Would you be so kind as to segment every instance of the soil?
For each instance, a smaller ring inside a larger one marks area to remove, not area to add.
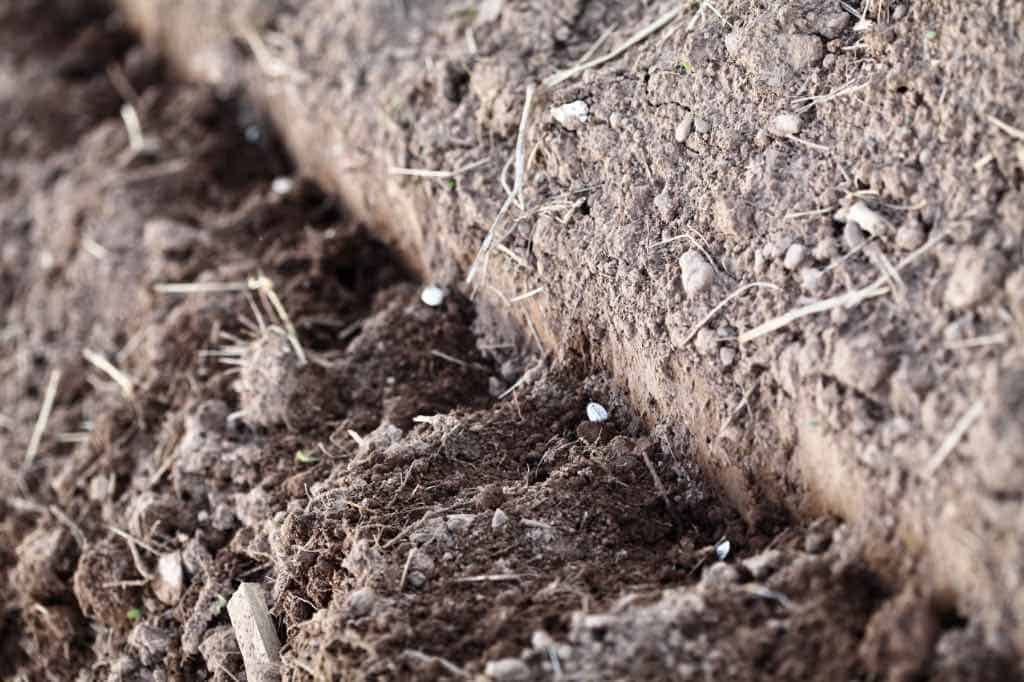
[[[0,677],[7,679],[245,679],[226,604],[242,581],[261,585],[282,645],[283,679],[876,679],[999,680],[1019,678],[1024,600],[1021,446],[1023,157],[1018,7],[867,3],[870,25],[825,2],[724,2],[691,7],[624,56],[542,94],[529,120],[525,190],[473,287],[461,283],[506,195],[497,179],[517,137],[525,86],[583,58],[610,28],[614,46],[677,4],[483,2],[458,12],[444,2],[125,2],[13,0],[0,8]],[[887,290],[743,342],[736,337],[784,311],[870,285],[883,273]],[[549,109],[582,99],[588,118],[568,131]],[[410,177],[399,169],[459,169],[484,158],[489,163],[451,177]],[[444,287],[440,306],[422,302],[424,282]],[[608,421],[589,421],[589,402],[607,407]],[[835,92],[806,109],[796,96]]]

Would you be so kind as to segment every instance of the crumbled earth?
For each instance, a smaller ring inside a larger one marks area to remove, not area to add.
[[[685,446],[734,507],[753,525],[784,510],[801,515],[834,514],[858,525],[874,568],[898,581],[917,580],[941,603],[983,623],[989,645],[1024,653],[1024,503],[1020,445],[1022,286],[1024,134],[1020,3],[875,0],[847,3],[819,0],[620,3],[601,0],[449,2],[396,0],[277,2],[246,12],[230,2],[121,0],[133,23],[190,78],[252,93],[273,116],[303,172],[318,178],[422,276],[455,286],[464,279],[514,184],[514,148],[522,126],[523,178],[470,289],[492,327],[525,330],[558,360],[574,360],[605,370],[650,427],[667,426],[673,447]],[[612,58],[547,87],[564,69],[612,51],[649,27],[657,29]],[[402,169],[457,172],[453,178],[407,177]],[[525,126],[520,125],[529,85],[540,84]]]
[[[656,145],[706,159],[711,142],[728,152],[753,143],[737,138],[723,148],[706,110],[655,105],[646,89],[640,107],[665,108],[658,119],[601,108],[654,85],[660,58],[699,95],[727,51],[756,88],[780,88],[818,67],[828,79],[848,55],[849,16],[814,4],[758,23],[726,1],[687,32],[684,23],[662,43],[686,61],[646,50],[602,76],[618,82],[601,104],[596,83],[567,85],[558,102],[589,98],[590,119],[571,135],[545,122],[527,206],[557,186],[561,198],[519,222],[486,268],[489,286],[545,284],[550,291],[521,300],[535,318],[517,327],[512,303],[453,285],[501,200],[476,173],[437,182],[405,177],[391,186],[398,213],[428,194],[435,207],[403,228],[343,191],[341,204],[301,177],[256,101],[228,69],[211,86],[178,82],[158,55],[136,44],[125,18],[100,1],[15,0],[0,7],[0,648],[0,677],[15,679],[242,680],[246,675],[225,604],[242,581],[261,584],[281,641],[283,679],[875,679],[1002,680],[1017,677],[1013,591],[1004,610],[957,611],[957,572],[944,584],[911,553],[903,564],[891,554],[902,532],[894,508],[878,505],[874,524],[812,513],[797,503],[809,481],[782,475],[807,442],[780,448],[772,409],[793,420],[806,399],[825,428],[875,446],[901,371],[914,386],[915,359],[893,345],[923,323],[911,307],[899,327],[870,321],[899,312],[876,301],[850,310],[835,332],[749,352],[732,338],[753,312],[688,339],[689,323],[730,290],[747,257],[698,239],[640,248],[756,203],[750,196],[696,210],[739,161],[724,155],[719,178],[675,170],[670,191],[641,180],[667,171]],[[578,58],[610,25],[637,25],[653,11],[565,1],[544,9],[494,2],[437,21],[434,47],[464,37],[477,21],[503,31],[472,30],[481,57],[466,62],[456,53],[433,64],[426,87],[361,144],[386,148],[399,133],[419,146],[447,120],[449,141],[390,160],[404,166],[460,167],[482,142],[454,151],[464,133],[510,141],[519,123],[519,86],[528,75]],[[191,18],[196,59],[216,71],[251,53],[286,80],[322,68],[374,38],[396,12],[439,12],[442,3],[354,3],[341,53],[313,59],[329,37],[314,31],[291,57],[262,51],[258,30],[296,31],[341,5],[324,1],[233,15],[238,43],[212,43],[226,6],[216,1]],[[827,274],[819,294],[836,293],[836,281],[869,282],[894,243],[917,249],[937,228],[935,215],[908,231],[903,209],[885,209],[884,226],[812,217],[800,239],[771,239],[774,263],[750,271],[776,282],[836,257],[806,235],[839,232],[895,230],[892,241],[877,238]],[[1019,438],[1020,371],[998,370],[997,345],[987,342],[989,402],[966,443],[992,466],[973,469],[952,454],[963,476],[982,475],[988,499],[1016,510],[1020,491],[1007,438]],[[960,283],[939,287],[929,301],[969,315],[974,332],[998,318],[1020,247],[970,233],[961,249],[942,243]],[[734,382],[742,403],[712,405],[710,387],[733,365],[754,383]],[[709,421],[650,420],[669,392]],[[977,604],[989,604],[985,590],[1016,584],[1012,566],[985,556],[978,560],[1000,573],[980,583]],[[618,204],[603,203],[592,185],[608,172],[633,182]],[[1021,546],[997,508],[983,538],[1002,538],[1011,560]],[[776,163],[809,164],[814,156],[764,139]],[[641,405],[648,361],[664,369],[653,405]],[[686,317],[647,329],[647,311],[671,304]],[[722,95],[705,100],[744,121],[758,112]],[[424,305],[419,277],[446,284],[442,305]],[[929,433],[965,399],[962,391],[944,393]],[[876,463],[872,475],[903,495],[907,477]],[[942,469],[942,488],[915,487],[906,504],[965,482]],[[967,382],[980,365],[948,362],[938,369]],[[651,257],[649,268],[628,276],[614,261],[629,265],[639,249]],[[637,147],[608,152],[613,130],[629,130]],[[662,353],[658,333],[705,354]],[[565,274],[581,239],[598,255]],[[815,189],[765,183],[757,192],[806,193]],[[355,108],[350,134],[362,134],[370,109]],[[277,127],[294,149],[303,121]],[[639,272],[661,282],[657,299],[640,287]],[[587,420],[591,400],[608,408],[607,422]],[[902,274],[910,297],[929,272]],[[1015,173],[989,178],[1005,198]],[[1012,164],[994,151],[979,173]],[[411,83],[405,65],[384,95]],[[189,5],[152,2],[153,17]],[[780,40],[771,20],[792,26],[793,40]],[[526,61],[506,58],[531,35]],[[594,221],[622,227],[594,240]],[[717,447],[753,462],[708,458]],[[502,257],[526,264],[511,280]],[[793,134],[793,120],[779,119],[773,133]],[[805,111],[800,137],[821,121]],[[864,50],[886,51],[868,31]],[[922,426],[905,416],[904,439]],[[915,387],[906,401],[937,393]],[[577,296],[550,303],[571,285]],[[755,60],[748,42],[772,59]]]

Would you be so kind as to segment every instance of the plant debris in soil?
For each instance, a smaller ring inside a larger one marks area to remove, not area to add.
[[[136,45],[119,18],[101,3],[15,1],[0,9],[0,226],[0,677],[20,679],[241,680],[246,675],[229,605],[241,584],[256,584],[281,643],[279,675],[285,679],[916,679],[1007,679],[1014,663],[989,649],[979,628],[936,604],[927,590],[887,583],[867,566],[863,537],[831,518],[800,524],[782,514],[751,524],[720,497],[676,438],[647,426],[608,377],[493,338],[479,308],[454,290],[427,305],[409,271],[338,203],[298,176],[267,121],[242,95],[173,82],[159,59]]]

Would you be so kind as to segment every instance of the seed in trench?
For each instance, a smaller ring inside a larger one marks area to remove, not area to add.
[[[586,413],[589,421],[596,423],[604,422],[608,420],[609,416],[607,409],[599,403],[591,402],[586,406]]]
[[[433,307],[437,307],[441,305],[445,298],[445,293],[443,289],[433,285],[431,285],[424,288],[421,293],[420,300],[426,305]]]

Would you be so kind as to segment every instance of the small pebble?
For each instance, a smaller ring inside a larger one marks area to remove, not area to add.
[[[802,288],[807,292],[815,295],[823,293],[826,290],[828,282],[826,273],[816,268],[807,267],[800,271]]]
[[[745,560],[743,564],[755,579],[762,580],[766,578],[780,567],[783,561],[783,555],[778,549],[770,549]]]
[[[694,249],[686,252],[680,259],[681,276],[684,289],[688,296],[692,296],[707,290],[714,282],[715,274],[714,270],[699,251]]]
[[[768,132],[772,135],[778,137],[786,137],[798,134],[802,127],[802,121],[798,115],[784,112],[777,115],[770,120],[768,127]]]
[[[727,368],[732,366],[735,362],[737,354],[736,349],[729,347],[722,347],[719,352],[719,359],[722,366]]]
[[[675,138],[676,142],[681,144],[686,142],[693,130],[694,124],[694,117],[692,113],[687,113],[677,125],[675,131]]]
[[[347,607],[350,615],[357,618],[369,614],[372,610],[377,599],[377,595],[372,588],[364,587],[349,594],[347,601]]]
[[[738,570],[730,564],[722,563],[716,563],[708,567],[703,574],[701,581],[704,585],[723,587],[736,583],[740,578]]]
[[[705,119],[701,118],[694,118],[694,128],[698,134],[706,134],[711,131],[711,126],[709,122]]]
[[[424,288],[421,293],[420,300],[426,305],[433,307],[437,307],[441,305],[445,298],[445,292],[442,288],[432,285],[431,285]]]
[[[839,254],[839,250],[837,242],[833,237],[826,237],[816,243],[813,250],[813,255],[815,259],[822,261],[828,261],[835,257]]]
[[[446,525],[448,530],[452,533],[458,535],[467,532],[475,519],[476,514],[466,513],[461,514],[455,514],[449,515],[446,519]]]
[[[814,554],[819,554],[827,550],[831,542],[831,538],[829,534],[821,530],[810,530],[804,539],[804,550],[809,553]]]
[[[586,407],[586,415],[590,422],[597,423],[601,423],[607,421],[609,417],[609,414],[606,408],[600,404],[595,402],[590,402]]]
[[[509,521],[509,517],[506,512],[499,508],[494,511],[491,522],[492,530],[499,530],[507,525]]]
[[[506,392],[508,388],[508,384],[496,377],[491,376],[488,380],[488,391],[492,398],[498,398]]]
[[[609,117],[609,125],[614,129],[621,129],[625,121],[624,116],[619,112],[612,112]]]
[[[695,339],[695,346],[698,352],[704,356],[712,356],[718,348],[718,335],[710,329],[706,328],[702,328],[698,332]]]
[[[846,214],[846,221],[855,223],[864,231],[877,236],[885,236],[889,231],[889,225],[883,216],[869,207],[863,201],[858,201],[847,209]]]
[[[674,194],[667,185],[655,198],[653,204],[659,215],[664,222],[670,222],[675,213],[676,203]]]
[[[172,606],[177,604],[184,590],[184,578],[182,557],[180,552],[175,551],[161,555],[157,565],[157,574],[153,583],[153,590],[159,600],[165,604]]]
[[[517,682],[527,680],[531,678],[531,672],[526,663],[519,659],[507,658],[488,662],[485,667],[484,674],[498,682]]]
[[[728,557],[731,550],[731,543],[727,538],[715,546],[715,553],[718,560],[723,562]]]
[[[953,309],[963,309],[968,308],[988,299],[1001,284],[1008,266],[1007,260],[999,251],[974,247],[963,247],[957,257],[945,291],[945,303]]]
[[[791,234],[785,233],[765,244],[764,249],[765,256],[774,259],[780,259],[784,257],[788,249],[796,242],[796,238]]]
[[[552,108],[551,112],[554,120],[567,130],[574,131],[584,126],[589,119],[589,108],[585,101],[579,100],[578,100]]]
[[[923,229],[917,225],[905,225],[898,229],[895,236],[895,243],[898,248],[905,251],[912,251],[923,245],[926,237]]]
[[[793,243],[786,251],[783,265],[787,270],[794,271],[803,263],[806,255],[806,249],[801,243]]]
[[[848,250],[853,250],[863,245],[866,239],[864,233],[856,223],[852,222],[847,222],[843,231],[843,240]]]

